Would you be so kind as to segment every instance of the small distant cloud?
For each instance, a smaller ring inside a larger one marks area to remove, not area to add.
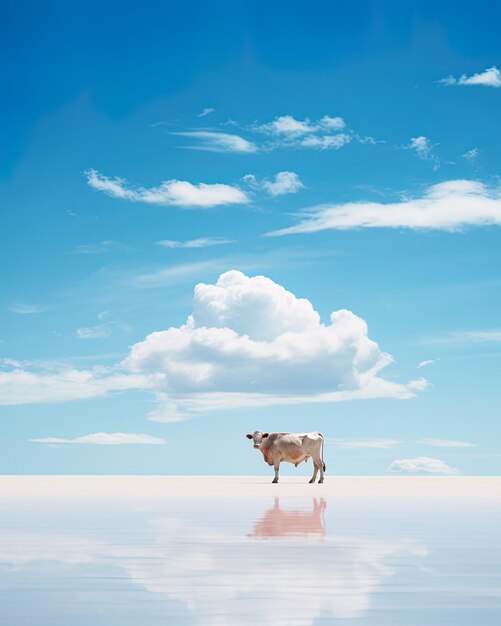
[[[344,449],[362,449],[366,448],[379,449],[387,449],[396,447],[402,443],[400,440],[390,439],[372,439],[350,440],[329,438],[327,441],[336,447]]]
[[[199,238],[191,240],[182,241],[170,240],[162,240],[157,242],[157,244],[163,247],[172,249],[181,248],[200,248],[233,243],[235,242],[235,240],[224,238],[218,238],[208,237],[206,238]]]
[[[425,445],[436,447],[455,448],[463,448],[476,447],[476,444],[473,443],[454,440],[450,440],[430,438],[426,438],[419,441],[418,443]]]
[[[346,123],[342,117],[333,117],[326,115],[316,121],[312,121],[308,118],[301,120],[297,119],[290,115],[277,116],[272,122],[253,126],[252,131],[271,136],[273,139],[266,146],[266,150],[274,149],[282,147],[297,148],[310,148],[322,150],[332,149],[337,150],[352,141],[353,136],[347,132],[343,132],[346,128]]]
[[[437,157],[433,153],[433,145],[427,137],[423,136],[419,136],[415,137],[412,137],[409,144],[406,147],[407,149],[414,150],[418,157],[423,160],[431,162],[433,169],[436,170],[440,167],[440,163]]]
[[[427,366],[432,364],[436,362],[435,361],[434,359],[427,359],[429,360],[424,360],[419,363],[416,367],[415,369],[420,369]]]
[[[299,177],[296,173],[289,171],[283,171],[276,174],[274,181],[265,181],[263,184],[263,188],[272,196],[276,196],[295,193],[304,187],[304,186]]]
[[[103,311],[97,314],[97,317],[100,323],[94,326],[78,328],[75,332],[75,337],[79,339],[88,340],[99,339],[109,337],[113,331],[119,329],[123,331],[131,330],[127,325],[115,320],[109,319],[110,315],[108,311]]]
[[[249,174],[243,177],[243,181],[248,184],[252,188],[256,190],[264,190],[269,196],[279,196],[287,194],[295,193],[304,187],[304,185],[296,173],[289,171],[281,171],[283,172],[278,172],[272,180],[268,179],[258,180],[253,174]]]
[[[464,159],[470,163],[474,163],[477,159],[479,154],[479,149],[478,147],[474,147],[463,154],[461,155],[463,159]]]
[[[213,131],[187,131],[183,132],[174,132],[170,134],[190,138],[200,141],[192,146],[183,146],[192,149],[212,152],[233,153],[255,153],[258,149],[256,144],[238,135]]]
[[[26,303],[17,303],[7,307],[10,312],[23,315],[28,315],[41,313],[47,310],[43,307]]]
[[[72,439],[51,437],[30,439],[30,442],[46,444],[80,444],[103,445],[122,445],[129,444],[152,445],[164,445],[168,442],[165,439],[144,434],[124,433],[119,432],[115,433],[98,432],[96,433],[82,436]]]
[[[345,129],[346,124],[342,117],[335,117],[325,116],[316,122],[311,122],[308,117],[303,120],[299,120],[290,115],[284,115],[275,118],[273,121],[256,127],[256,130],[268,134],[291,137],[295,137],[320,132],[339,131]]]
[[[204,108],[198,115],[198,117],[204,117],[210,114],[215,112],[215,109],[211,107],[206,107],[208,108]]]
[[[447,465],[444,461],[428,457],[423,456],[412,459],[400,459],[392,462],[386,471],[390,473],[417,474],[454,474],[458,473],[458,470]]]
[[[86,327],[78,328],[75,332],[76,337],[80,339],[94,339],[105,338],[111,335],[111,327],[107,324],[99,324],[92,327]]]
[[[249,199],[243,191],[237,187],[224,184],[207,184],[203,183],[193,184],[189,182],[172,179],[161,183],[158,187],[146,188],[142,187],[132,188],[125,179],[117,177],[111,178],[103,175],[94,169],[90,169],[85,172],[89,186],[112,197],[137,202],[141,202],[163,206],[181,206],[195,208],[206,208],[229,204],[242,204],[248,203]]]
[[[319,136],[313,135],[308,136],[302,139],[299,143],[300,147],[313,148],[324,150],[333,149],[338,150],[352,141],[352,137],[345,133],[340,133],[336,135],[323,135]]]
[[[458,79],[451,75],[448,77],[437,81],[441,84],[448,86],[470,86],[479,85],[497,88],[501,87],[501,71],[495,66],[487,69],[482,72],[468,76],[464,74]]]

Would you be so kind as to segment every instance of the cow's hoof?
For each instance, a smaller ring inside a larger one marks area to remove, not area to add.
[[[309,482],[309,484],[311,484],[315,482],[315,479],[312,478]]]
[[[278,479],[274,479],[272,482],[272,485],[274,483],[278,483]]]
[[[324,479],[322,478],[321,479],[320,478],[318,482],[319,484],[324,482]]]

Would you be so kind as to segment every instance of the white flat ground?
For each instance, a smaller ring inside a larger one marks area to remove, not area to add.
[[[309,477],[281,477],[279,484],[271,484],[270,476],[33,476],[0,476],[0,498],[88,497],[93,498],[158,498],[175,497],[232,499],[269,496],[302,497],[308,496],[350,499],[392,498],[418,500],[460,500],[501,502],[501,477],[453,476],[427,476],[417,477],[387,476],[327,477],[324,484],[308,484]]]

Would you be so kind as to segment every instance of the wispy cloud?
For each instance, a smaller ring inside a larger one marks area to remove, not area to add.
[[[185,263],[173,265],[147,273],[141,274],[133,278],[132,284],[137,287],[151,288],[161,286],[178,283],[190,278],[196,280],[202,272],[215,271],[220,267],[226,263],[226,259],[219,258],[190,263]]]
[[[225,133],[214,131],[199,131],[172,132],[171,134],[179,136],[186,137],[198,140],[198,143],[184,147],[192,149],[213,152],[219,152],[240,153],[244,154],[257,152],[258,148],[256,144],[238,135]]]
[[[246,154],[259,152],[264,153],[279,149],[297,149],[338,150],[352,141],[364,144],[369,143],[374,144],[379,142],[372,137],[368,136],[361,136],[347,128],[345,120],[339,116],[334,117],[327,115],[313,121],[308,118],[297,119],[291,115],[280,115],[270,122],[240,126],[243,135],[252,136],[252,140],[236,134],[231,134],[211,129],[201,128],[183,131],[171,132],[172,135],[193,139],[195,144],[180,147],[215,152],[222,152]],[[236,122],[230,121],[225,125],[239,126]]]
[[[423,136],[418,136],[416,137],[412,137],[409,144],[406,147],[406,148],[414,151],[420,159],[431,162],[432,166],[435,171],[440,168],[440,163],[438,159],[433,152],[433,145],[427,137]]]
[[[215,109],[211,107],[205,107],[198,115],[199,118],[204,117],[210,114],[215,112]]]
[[[390,439],[371,439],[351,440],[328,438],[327,442],[339,448],[346,449],[362,449],[366,448],[375,449],[387,449],[396,447],[402,443],[400,440]]]
[[[429,338],[425,340],[426,343],[449,344],[465,344],[474,343],[472,344],[482,343],[501,342],[501,329],[488,329],[490,330],[470,331],[452,331],[443,337]]]
[[[482,72],[468,76],[464,74],[458,78],[453,77],[452,75],[437,82],[447,86],[473,86],[478,85],[496,88],[501,87],[501,71],[495,66],[487,69]]]
[[[75,333],[76,337],[80,339],[96,339],[108,337],[111,333],[111,327],[107,324],[101,324],[91,327],[82,327],[77,329]]]
[[[479,154],[479,149],[478,147],[474,147],[463,154],[461,155],[463,159],[470,163],[474,163],[477,159]]]
[[[428,187],[422,197],[389,203],[366,201],[319,205],[299,212],[301,220],[297,225],[270,232],[266,236],[278,236],[291,234],[310,233],[331,229],[342,230],[360,228],[407,228],[417,230],[433,230],[456,231],[469,227],[477,227],[493,225],[501,226],[501,191],[499,187],[491,188],[481,182],[470,180],[451,180]]]
[[[23,315],[27,315],[36,314],[44,312],[46,308],[36,305],[25,303],[20,302],[11,305],[7,307],[10,312]]]
[[[415,474],[454,474],[459,471],[455,468],[451,467],[441,460],[423,456],[410,459],[398,459],[392,462],[386,471],[392,473]]]
[[[162,240],[157,242],[156,244],[169,249],[186,248],[201,248],[233,243],[235,242],[235,240],[219,237],[207,237],[203,238],[199,238],[185,241],[169,240]]]
[[[144,445],[164,445],[168,442],[162,438],[144,434],[124,433],[119,432],[113,433],[100,432],[92,434],[86,435],[71,439],[52,437],[30,439],[30,442],[46,444],[72,444],[113,445],[137,444]]]
[[[422,361],[417,365],[415,369],[420,369],[427,366],[432,364],[436,362],[435,361],[434,359],[428,359]]]
[[[477,444],[462,441],[431,438],[426,438],[419,441],[418,443],[421,444],[435,447],[456,448],[466,448],[475,447]]]
[[[75,335],[78,339],[90,340],[88,339],[99,339],[109,337],[113,331],[119,329],[123,331],[127,331],[130,330],[129,326],[125,324],[109,318],[109,311],[103,311],[98,314],[97,317],[101,322],[93,326],[77,328]]]
[[[120,243],[110,240],[107,240],[96,243],[86,244],[80,244],[75,247],[75,254],[87,254],[91,255],[98,254],[104,254],[109,252],[113,250],[122,248],[122,245]]]
[[[147,188],[141,187],[133,188],[122,178],[110,178],[101,174],[94,169],[86,170],[88,184],[93,188],[103,192],[110,196],[135,202],[141,202],[165,206],[177,206],[203,208],[208,208],[220,205],[249,203],[249,199],[245,193],[237,187],[224,184],[207,184],[203,183],[193,184],[187,181],[169,180],[162,183],[157,187]]]

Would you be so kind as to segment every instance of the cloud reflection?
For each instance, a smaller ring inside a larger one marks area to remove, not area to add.
[[[104,535],[91,526],[87,537],[80,531],[77,536],[39,533],[2,533],[0,544],[0,567],[7,565],[28,568],[39,561],[72,564],[76,586],[80,580],[79,566],[91,564],[101,573],[111,565],[120,567],[135,585],[184,604],[196,623],[205,626],[254,626],[261,623],[270,626],[311,626],[318,617],[353,618],[359,616],[369,607],[371,594],[381,589],[384,582],[411,559],[426,555],[426,549],[415,541],[407,539],[380,539],[328,533],[324,517],[326,500],[313,498],[308,508],[284,508],[276,497],[274,503],[258,517],[247,534],[235,524],[229,525],[230,516],[217,507],[204,510],[204,515],[194,516],[186,511],[181,503],[172,503],[177,515],[155,519],[151,511],[142,514],[140,527],[121,534],[119,543],[111,533]]]

